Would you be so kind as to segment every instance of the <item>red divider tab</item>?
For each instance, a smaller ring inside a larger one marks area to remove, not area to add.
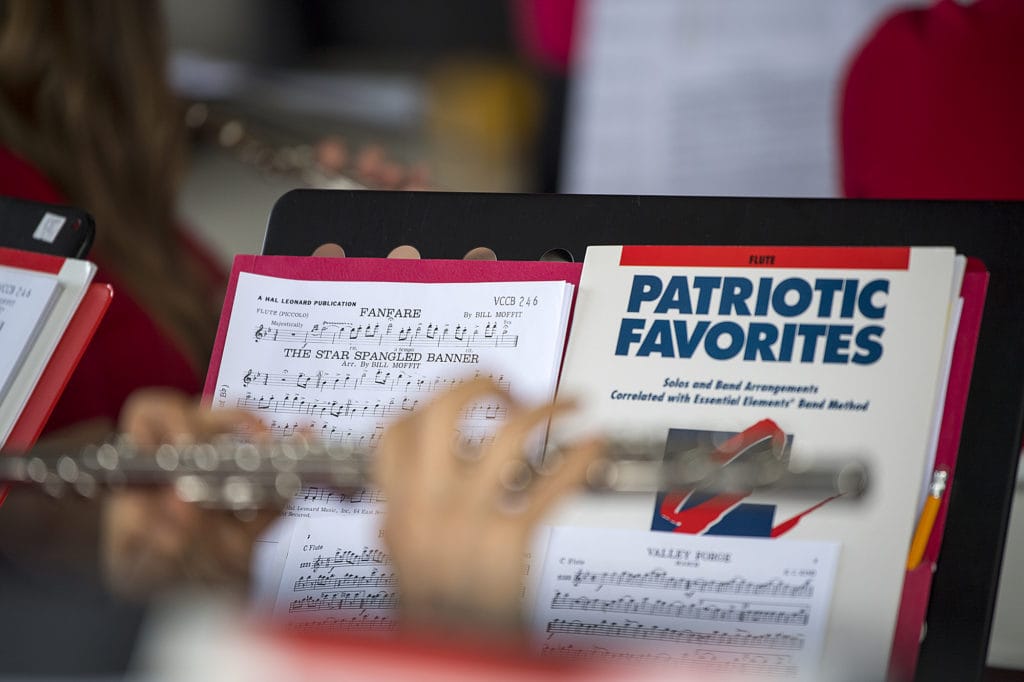
[[[907,270],[909,265],[910,247],[836,247],[722,246],[660,246],[635,245],[622,247],[620,266],[679,266],[708,267],[857,269],[878,270]]]

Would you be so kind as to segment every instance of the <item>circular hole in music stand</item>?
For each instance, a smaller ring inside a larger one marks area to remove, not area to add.
[[[549,262],[574,262],[575,260],[572,254],[567,249],[561,248],[554,248],[548,250],[541,255],[539,259],[540,261]]]
[[[418,259],[422,257],[418,249],[408,244],[396,247],[389,252],[388,258],[403,259]]]
[[[335,243],[324,243],[317,247],[312,254],[314,257],[337,257],[342,258],[346,255],[343,247]]]
[[[497,260],[497,256],[493,249],[482,246],[478,246],[468,251],[463,258],[465,260]]]

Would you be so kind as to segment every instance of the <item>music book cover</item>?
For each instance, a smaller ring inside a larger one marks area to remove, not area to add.
[[[870,477],[866,494],[858,500],[777,498],[767,493],[703,495],[698,491],[670,491],[637,499],[574,504],[556,524],[651,529],[674,535],[700,535],[727,543],[729,538],[759,538],[764,542],[810,541],[839,543],[839,556],[822,658],[822,672],[843,670],[859,679],[884,679],[924,475],[930,461],[931,433],[937,428],[947,335],[961,274],[952,248],[707,247],[602,246],[588,248],[559,394],[582,401],[580,416],[565,428],[566,435],[595,428],[658,436],[673,450],[700,445],[717,448],[727,469],[731,461],[758,456],[755,443],[774,443],[769,450],[794,468],[856,460],[866,466]],[[760,437],[745,439],[740,434],[761,428]]]

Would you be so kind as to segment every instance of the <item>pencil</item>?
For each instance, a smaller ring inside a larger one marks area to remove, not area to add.
[[[907,561],[907,570],[913,570],[917,568],[923,559],[926,548],[932,533],[945,490],[948,477],[948,471],[940,469],[936,470],[933,474],[928,496],[926,500],[913,537]]]

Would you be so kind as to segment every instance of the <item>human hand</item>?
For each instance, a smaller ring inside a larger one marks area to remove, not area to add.
[[[113,590],[124,595],[142,597],[181,582],[194,582],[241,586],[248,575],[249,559],[253,542],[277,513],[270,511],[261,512],[252,519],[243,521],[228,511],[203,509],[181,500],[171,488],[134,488],[116,492],[108,497],[102,512],[100,538],[101,563],[106,580]],[[139,448],[154,448],[163,443],[181,445],[201,441],[242,428],[257,438],[266,435],[266,428],[256,416],[240,410],[207,410],[184,394],[168,389],[144,389],[132,394],[122,411],[118,430]]]
[[[329,175],[348,175],[369,188],[387,190],[427,190],[431,188],[430,174],[427,168],[421,164],[406,165],[390,158],[382,146],[374,144],[364,146],[353,159],[345,139],[335,136],[329,136],[318,141],[314,148],[314,155],[317,166],[321,171]]]
[[[398,576],[403,620],[413,626],[462,632],[518,637],[522,636],[522,593],[525,581],[524,560],[534,530],[553,505],[582,483],[589,466],[602,450],[597,441],[580,442],[518,492],[513,490],[526,470],[524,451],[552,417],[568,409],[559,404],[528,408],[511,404],[509,418],[491,441],[469,458],[460,446],[458,430],[460,413],[480,399],[512,401],[489,380],[475,380],[466,383],[410,416],[392,424],[386,431],[376,454],[376,479],[388,502],[383,533]]]

